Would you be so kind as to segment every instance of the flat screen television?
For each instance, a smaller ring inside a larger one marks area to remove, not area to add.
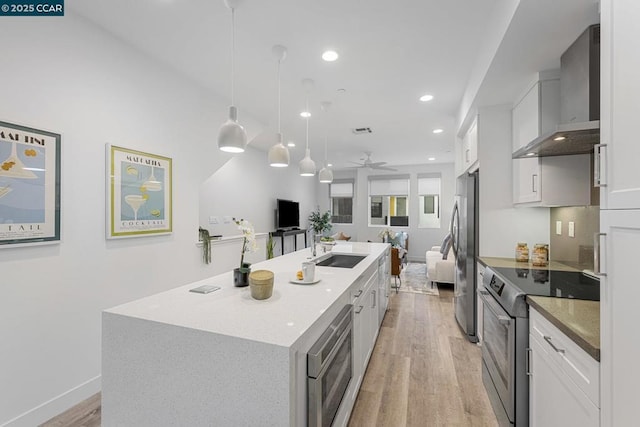
[[[286,229],[299,228],[300,224],[299,213],[299,203],[297,202],[287,200],[277,199],[276,221],[276,225],[277,229]]]

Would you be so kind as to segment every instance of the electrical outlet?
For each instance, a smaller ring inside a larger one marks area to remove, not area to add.
[[[575,224],[573,221],[569,221],[568,226],[568,236],[571,237],[575,237]]]
[[[224,216],[224,220],[223,218],[224,224],[230,224],[232,221],[232,217],[230,216]]]
[[[209,219],[209,224],[213,225],[218,224],[219,224],[219,218],[216,216],[210,216]]]
[[[562,235],[562,221],[556,221],[556,235]]]

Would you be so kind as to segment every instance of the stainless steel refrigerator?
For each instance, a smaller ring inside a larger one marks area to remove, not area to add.
[[[465,173],[457,178],[455,202],[452,214],[451,225],[452,246],[455,257],[454,292],[455,317],[461,328],[471,342],[477,342],[476,306],[476,258],[478,251],[478,170],[473,173]]]

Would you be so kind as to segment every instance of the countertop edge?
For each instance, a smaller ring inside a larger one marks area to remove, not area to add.
[[[581,348],[598,362],[600,362],[600,349],[595,347],[578,334],[577,332],[570,328],[563,322],[555,316],[546,310],[544,306],[538,303],[535,299],[530,296],[526,296],[526,302],[533,307],[546,319],[559,329]]]

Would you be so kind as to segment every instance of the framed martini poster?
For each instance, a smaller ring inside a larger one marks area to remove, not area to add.
[[[106,238],[111,239],[166,234],[172,233],[172,159],[162,156],[107,144],[106,148],[107,154],[107,229]]]
[[[0,248],[21,245],[60,243],[60,189],[61,135],[56,133],[11,123],[0,121]]]

